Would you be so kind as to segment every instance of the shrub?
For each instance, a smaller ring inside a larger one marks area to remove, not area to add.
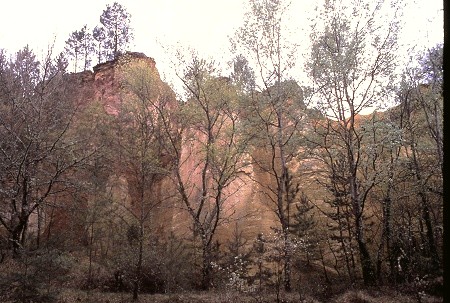
[[[59,285],[64,282],[73,263],[71,256],[58,250],[50,250],[42,249],[32,252],[24,252],[19,258],[8,260],[3,266],[0,276],[0,300],[4,301],[11,300],[17,302],[55,302],[60,290]]]

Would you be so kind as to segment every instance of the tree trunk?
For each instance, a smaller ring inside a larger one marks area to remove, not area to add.
[[[439,256],[437,250],[436,242],[434,237],[433,226],[431,217],[430,212],[430,208],[428,198],[425,187],[424,179],[421,174],[421,169],[417,157],[416,147],[413,138],[413,143],[411,146],[413,166],[414,166],[415,176],[417,180],[419,188],[419,192],[418,194],[420,198],[422,210],[422,217],[425,222],[426,228],[426,239],[427,244],[432,260],[432,264],[435,269],[439,268],[440,264]]]
[[[425,220],[426,232],[426,237],[431,259],[432,264],[435,269],[439,268],[440,264],[439,256],[437,251],[436,242],[434,236],[433,228],[430,213],[430,209],[428,204],[428,200],[425,194],[426,193],[420,192],[419,194],[421,198],[422,206],[422,215],[424,222]]]
[[[290,292],[291,290],[291,251],[289,235],[289,231],[286,227],[283,231],[284,237],[284,288],[286,292]]]
[[[211,263],[211,246],[207,243],[203,243],[202,254],[202,272],[201,289],[206,291],[210,289],[211,283],[211,270],[212,272]]]
[[[376,268],[377,277],[378,281],[382,282],[382,270],[383,258],[385,251],[385,245],[386,249],[387,259],[389,260],[390,272],[391,278],[393,273],[394,259],[391,249],[391,205],[392,203],[390,195],[390,186],[386,195],[382,203],[383,210],[382,225],[383,223],[382,231],[379,248],[378,247],[378,252]]]
[[[360,259],[362,270],[364,283],[366,286],[370,286],[375,284],[376,282],[375,272],[373,264],[368,250],[365,242],[363,241],[359,241],[358,239],[358,243],[360,255]]]
[[[359,215],[356,219],[356,233],[360,259],[364,283],[367,286],[374,285],[376,281],[376,278],[374,266],[368,250],[367,245],[364,239],[364,233],[362,219],[362,215]]]
[[[143,253],[144,229],[143,226],[143,222],[140,223],[139,245],[138,256],[138,260],[136,268],[136,271],[133,288],[133,301],[137,301],[140,288],[142,271]]]
[[[323,252],[319,244],[318,246],[318,250],[320,255],[322,268],[324,274],[325,280],[327,284],[331,284],[331,282],[329,278],[325,264],[325,260]]]
[[[42,214],[41,207],[38,206],[36,209],[37,213],[37,224],[36,241],[36,249],[40,249],[41,239],[42,219]]]
[[[24,218],[20,218],[18,223],[11,233],[11,242],[13,253],[13,257],[15,258],[20,256],[20,252],[23,250],[25,242],[26,230],[27,228],[28,216]]]
[[[22,249],[21,242],[21,235],[22,231],[16,228],[12,234],[11,242],[13,253],[13,258],[16,258],[20,256],[20,253]]]
[[[88,288],[91,288],[93,281],[92,267],[93,251],[94,230],[94,224],[95,223],[91,222],[91,226],[89,242],[89,258],[88,277]]]
[[[348,233],[349,243],[350,248],[348,250],[346,245],[345,240],[343,228],[344,228],[344,224],[342,221],[342,216],[340,211],[340,207],[338,204],[337,209],[337,217],[338,223],[339,237],[339,241],[341,245],[342,249],[344,253],[344,257],[347,270],[350,279],[350,283],[352,283],[353,285],[354,279],[354,266],[352,269],[350,262],[349,255],[351,255],[351,259],[353,260],[353,253],[351,247],[351,230],[348,218],[348,216],[346,216],[345,220],[347,221],[346,224],[347,229]],[[353,261],[352,264],[354,265]]]
[[[374,266],[366,243],[364,237],[364,227],[362,209],[361,202],[358,196],[356,186],[356,178],[357,177],[353,176],[350,181],[350,188],[352,200],[353,209],[353,213],[355,220],[355,229],[356,237],[358,245],[361,267],[364,283],[367,286],[374,285],[376,281],[376,275]]]

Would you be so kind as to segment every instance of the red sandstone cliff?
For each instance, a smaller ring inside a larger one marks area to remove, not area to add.
[[[260,233],[267,234],[271,232],[271,228],[279,225],[274,212],[270,210],[269,204],[265,203],[267,187],[262,185],[272,182],[268,173],[250,165],[245,168],[246,174],[236,179],[225,189],[224,194],[226,200],[221,216],[224,220],[217,230],[217,238],[222,239],[230,237],[236,224],[250,242]],[[98,102],[109,115],[117,115],[121,105],[129,101],[134,97],[124,84],[124,72],[129,66],[139,64],[147,68],[157,76],[156,85],[169,87],[160,80],[155,61],[141,53],[128,53],[115,60],[96,65],[93,70],[70,75],[76,103],[85,106],[93,102]],[[145,189],[146,195],[150,196],[156,206],[152,211],[152,228],[166,234],[173,231],[180,236],[191,237],[192,233],[192,220],[178,196],[174,175],[169,175],[158,177],[151,187]],[[191,194],[195,195],[195,190],[201,187],[200,166],[202,158],[193,156],[200,153],[201,147],[190,141],[188,137],[202,136],[194,128],[185,130],[180,142],[182,160],[180,169],[184,182],[189,185]],[[114,169],[110,172],[109,183],[114,195],[114,199],[135,207],[138,203],[139,197],[138,181],[129,170],[126,163],[118,160]],[[178,104],[172,91],[170,100],[165,107],[175,108]],[[268,156],[260,149],[253,157],[263,157]],[[172,164],[166,163],[167,169]],[[159,96],[153,96],[156,100]],[[160,157],[165,158],[162,153]]]

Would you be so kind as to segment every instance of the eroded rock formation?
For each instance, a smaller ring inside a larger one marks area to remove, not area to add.
[[[243,232],[243,236],[251,242],[260,233],[268,234],[272,232],[271,227],[278,227],[275,213],[270,209],[270,205],[264,202],[267,198],[263,184],[270,182],[269,174],[249,164],[246,168],[246,173],[233,181],[224,191],[225,203],[221,217],[221,223],[217,230],[216,240],[222,241],[232,236],[236,226]],[[160,80],[155,61],[141,53],[127,53],[116,60],[106,62],[95,66],[93,70],[70,75],[71,87],[74,91],[74,101],[83,106],[87,106],[93,102],[98,102],[108,115],[118,115],[121,105],[134,96],[124,87],[123,78],[123,72],[129,64],[143,64],[157,75],[158,85],[168,86]],[[187,238],[192,237],[192,220],[178,194],[174,174],[170,173],[164,176],[158,176],[149,188],[145,188],[145,193],[155,206],[152,210],[150,222],[152,230],[165,234],[173,232],[179,236]],[[114,199],[131,207],[139,208],[140,191],[138,181],[129,170],[126,163],[117,159],[109,177],[109,187],[114,194]],[[183,160],[180,169],[183,180],[191,186],[191,194],[195,196],[195,188],[200,188],[201,184],[199,165],[202,159],[191,157],[198,152],[199,146],[192,146],[186,136],[201,136],[192,129],[184,132],[180,141]],[[172,91],[171,96],[172,100],[166,106],[175,108],[178,104]],[[164,155],[160,153],[161,161],[169,172],[171,163],[163,159]],[[256,157],[265,157],[264,151],[258,151]]]

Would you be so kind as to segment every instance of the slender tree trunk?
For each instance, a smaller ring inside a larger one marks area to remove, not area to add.
[[[422,209],[422,217],[425,223],[426,229],[426,237],[429,250],[432,260],[432,264],[436,267],[434,268],[438,268],[440,263],[439,256],[437,250],[436,243],[433,230],[432,221],[430,213],[430,209],[427,197],[425,193],[421,192],[420,191],[419,195],[421,199]]]
[[[115,24],[114,42],[114,58],[112,59],[117,59],[118,55],[118,34],[119,36],[118,30],[118,26],[119,25]]]
[[[139,238],[138,259],[137,261],[135,277],[133,285],[133,301],[137,301],[139,293],[141,281],[142,272],[143,252],[144,231],[143,223],[142,221],[140,225]],[[142,209],[141,212],[143,211]]]
[[[354,219],[355,227],[355,234],[359,251],[359,255],[364,283],[366,286],[375,284],[376,280],[376,274],[373,262],[365,240],[363,214],[363,202],[358,188],[357,165],[358,157],[359,157],[357,149],[361,140],[355,134],[355,115],[353,104],[350,102],[350,110],[351,114],[348,123],[349,130],[346,134],[347,140],[347,160],[349,164],[348,170],[350,196]],[[348,128],[346,124],[344,128]]]
[[[334,263],[333,267],[336,271],[338,275],[338,277],[341,277],[341,274],[339,270],[339,262],[338,257],[333,249],[332,245],[328,237],[327,239],[327,243],[331,253],[332,253],[334,259]]]
[[[364,229],[363,216],[361,206],[361,202],[358,196],[356,185],[356,177],[352,176],[350,179],[350,190],[353,208],[353,212],[355,223],[355,227],[356,239],[358,244],[359,254],[360,260],[364,283],[366,285],[374,285],[376,281],[375,269],[364,237]]]
[[[283,246],[284,254],[283,258],[284,264],[284,287],[285,291],[290,292],[291,290],[291,258],[289,233],[290,219],[290,206],[291,200],[288,189],[288,171],[283,141],[283,127],[284,127],[282,114],[278,109],[274,109],[277,115],[277,143],[279,151],[281,175],[277,181],[277,204],[284,242],[284,248]],[[280,103],[279,97],[281,93],[280,88],[280,79],[278,79],[277,87],[278,91],[278,98],[276,105]],[[285,211],[284,203],[286,203],[286,214]],[[283,199],[285,195],[286,199]]]
[[[394,271],[394,266],[395,258],[393,255],[391,248],[391,207],[392,203],[391,196],[391,192],[392,186],[391,181],[389,181],[386,195],[383,200],[382,205],[382,211],[383,215],[382,222],[383,226],[382,229],[382,233],[380,243],[378,250],[377,263],[377,278],[381,283],[382,277],[382,266],[384,253],[385,244],[386,246],[386,250],[387,258],[389,261],[390,272],[390,276],[393,277]],[[389,175],[390,180],[392,180],[392,174]]]
[[[289,232],[288,228],[287,228],[283,230],[284,238],[284,287],[285,291],[290,292],[291,290],[291,248],[289,236]]]
[[[22,232],[21,230],[16,228],[13,232],[11,236],[12,236],[11,243],[12,241],[13,257],[14,258],[16,258],[20,256],[20,253],[22,249],[21,242],[21,236],[20,236]]]
[[[54,221],[54,209],[52,206],[49,216],[50,217],[49,222],[47,227],[46,238],[46,243],[48,243],[49,242],[52,235],[52,229]]]
[[[24,247],[25,243],[26,232],[28,220],[28,216],[23,216],[18,219],[19,221],[13,229],[11,233],[11,242],[13,252],[13,256],[14,258],[19,257]]]
[[[89,259],[88,278],[88,288],[91,288],[93,281],[92,268],[93,250],[94,231],[94,224],[95,223],[91,222],[91,227],[89,243]]]
[[[337,210],[336,210],[338,225],[339,239],[338,241],[341,245],[342,250],[344,254],[344,258],[347,271],[350,280],[350,284],[354,282],[354,271],[351,266],[349,256],[350,252],[353,256],[353,253],[347,247],[345,240],[343,228],[344,228],[344,224],[342,221],[341,208],[338,204],[337,206]],[[350,240],[351,235],[349,225],[347,221],[347,223],[348,236]],[[337,263],[337,258],[335,257],[336,261],[336,265]],[[345,219],[348,221],[348,218]]]
[[[351,208],[348,204],[344,207],[346,208],[344,214],[345,218],[345,222],[347,226],[348,238],[348,245],[347,252],[349,255],[348,259],[351,263],[351,275],[352,279],[351,283],[354,283],[355,279],[356,267],[355,256],[353,246],[352,239],[354,239],[354,226],[352,223],[351,212],[352,214]]]
[[[422,210],[422,217],[425,223],[426,229],[426,233],[427,245],[432,259],[432,263],[435,268],[439,268],[440,264],[439,255],[438,255],[436,242],[434,236],[433,226],[431,217],[430,212],[431,212],[427,195],[423,179],[421,173],[420,166],[418,161],[414,137],[412,146],[411,144],[412,158],[413,164],[416,178],[419,186],[419,192],[418,194],[420,198]]]
[[[140,196],[139,199],[139,203],[138,210],[139,214],[138,219],[139,224],[138,247],[138,258],[135,271],[135,275],[133,285],[133,301],[137,301],[140,289],[142,271],[143,253],[144,231],[144,226],[145,216],[144,212],[145,192],[144,185],[146,184],[145,167],[143,163],[144,156],[145,155],[141,154],[141,171],[139,191]]]
[[[356,231],[356,235],[359,251],[360,260],[364,283],[366,286],[374,285],[376,281],[375,272],[371,257],[364,238],[364,231],[362,219],[362,213],[355,217]]]
[[[321,247],[318,244],[318,249],[321,260],[322,267],[326,283],[328,284],[332,283],[331,282],[329,278],[325,264],[325,260],[323,252]]]
[[[207,289],[208,291],[211,286],[211,276],[212,272],[211,263],[211,245],[204,239],[202,242],[202,274],[201,289],[206,291]],[[203,234],[201,238],[206,238]]]
[[[38,249],[40,248],[42,223],[42,214],[41,207],[38,206],[36,209],[37,213],[37,226],[36,243],[36,249]]]
[[[378,281],[382,283],[382,268],[385,244],[386,244],[387,256],[388,260],[391,260],[390,243],[390,207],[391,201],[389,196],[386,196],[383,201],[383,213],[382,224],[383,224],[381,237],[380,242],[378,249],[377,255],[376,272]]]

